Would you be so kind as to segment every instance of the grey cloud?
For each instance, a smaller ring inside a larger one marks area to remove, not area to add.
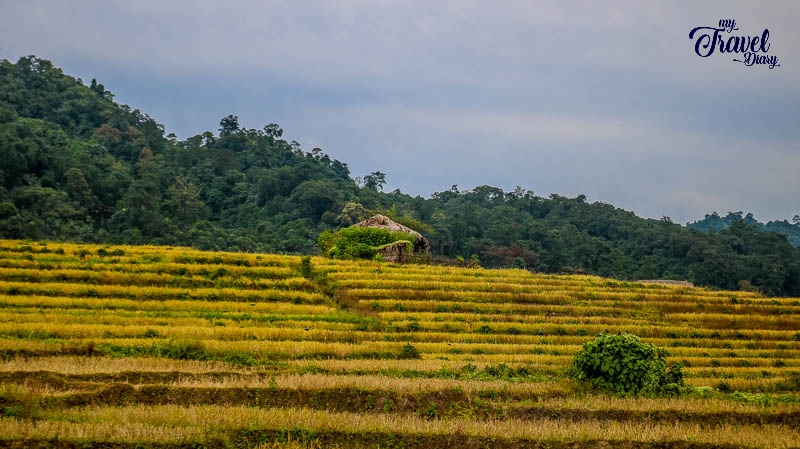
[[[77,76],[98,78],[123,101],[150,114],[183,137],[217,127],[219,117],[233,113],[249,128],[276,121],[306,148],[319,146],[349,164],[355,176],[379,169],[389,174],[389,187],[424,195],[457,184],[465,188],[487,183],[509,189],[518,184],[542,193],[581,194],[656,218],[665,215],[684,222],[715,210],[751,210],[761,219],[788,218],[800,211],[796,192],[800,191],[796,118],[800,112],[799,33],[794,25],[800,5],[793,1],[654,1],[618,0],[603,2],[565,1],[377,1],[371,0],[194,2],[146,1],[45,1],[7,0],[0,4],[0,57],[14,58],[31,53],[47,58]],[[780,56],[780,68],[744,67],[725,54],[699,59],[687,34],[692,27],[714,24],[723,17],[737,19],[742,34],[759,34],[767,26],[771,32],[771,53]]]

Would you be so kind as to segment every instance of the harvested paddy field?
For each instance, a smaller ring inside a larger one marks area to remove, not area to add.
[[[49,242],[0,241],[0,446],[5,447],[312,447],[382,447],[701,448],[800,447],[800,298],[766,298],[755,293],[717,291],[678,285],[635,283],[589,276],[540,275],[521,270],[494,270],[313,259],[305,267],[298,256],[205,252],[184,248],[80,245]],[[692,393],[673,398],[619,398],[592,392],[567,376],[574,354],[599,332],[628,332],[669,351],[668,362],[680,362]]]

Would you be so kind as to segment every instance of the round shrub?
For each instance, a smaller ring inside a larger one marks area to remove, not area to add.
[[[342,229],[333,233],[325,231],[318,237],[318,244],[322,252],[332,258],[339,259],[370,259],[374,257],[378,248],[399,241],[407,242],[407,248],[413,251],[413,242],[417,241],[416,236],[403,232],[391,232],[385,229],[362,227],[352,227]]]
[[[419,350],[415,347],[409,343],[408,343],[401,348],[400,353],[398,357],[400,359],[420,359],[421,357]]]
[[[642,395],[676,395],[684,385],[681,364],[675,364],[666,372],[666,363],[667,351],[648,343],[643,343],[638,336],[626,333],[616,334],[601,333],[593,341],[587,342],[574,358],[572,369],[573,377],[590,383],[594,388],[621,396]]]

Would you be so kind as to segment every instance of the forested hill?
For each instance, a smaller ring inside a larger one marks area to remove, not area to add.
[[[800,215],[794,215],[791,223],[787,220],[781,220],[770,221],[765,224],[757,221],[750,212],[745,215],[741,212],[729,212],[725,217],[721,217],[717,212],[705,216],[703,220],[700,220],[687,224],[688,227],[705,232],[718,232],[722,230],[727,229],[735,222],[742,220],[761,231],[768,231],[778,233],[786,236],[789,243],[796,247],[800,246]]]
[[[315,253],[317,236],[324,230],[349,225],[378,211],[426,234],[438,255],[476,257],[487,267],[522,267],[541,272],[583,272],[625,279],[686,279],[698,284],[730,289],[759,289],[767,294],[800,296],[800,250],[791,246],[783,235],[761,231],[745,220],[736,220],[719,233],[705,233],[664,220],[645,219],[607,204],[587,202],[585,197],[537,196],[522,187],[510,192],[485,185],[465,192],[454,187],[425,199],[396,192],[382,193],[386,175],[378,171],[353,179],[346,165],[317,148],[307,151],[297,142],[285,140],[278,124],[268,124],[259,130],[241,128],[235,115],[223,118],[216,133],[207,131],[180,142],[145,113],[114,103],[112,94],[93,79],[88,85],[67,75],[47,61],[28,56],[15,63],[0,61],[0,237],[118,243],[186,245],[204,249],[299,253]]]

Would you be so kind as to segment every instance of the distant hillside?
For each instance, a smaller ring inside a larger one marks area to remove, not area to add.
[[[730,212],[724,217],[720,217],[716,211],[703,219],[690,223],[686,223],[688,227],[704,232],[718,232],[722,230],[727,229],[736,221],[743,221],[754,226],[757,230],[774,232],[785,236],[791,245],[795,247],[800,247],[800,216],[795,215],[791,224],[788,220],[778,221],[770,221],[765,224],[757,221],[750,212],[743,217],[743,212]]]
[[[204,131],[181,142],[145,113],[114,102],[112,93],[94,79],[87,84],[64,73],[49,62],[32,56],[13,63],[0,59],[0,210],[0,238],[73,241],[102,243],[183,245],[203,249],[282,253],[317,253],[316,240],[321,232],[347,226],[379,212],[426,235],[438,257],[478,259],[484,267],[516,267],[544,273],[587,273],[622,279],[676,279],[724,289],[756,289],[770,295],[800,295],[800,249],[791,247],[786,238],[739,220],[714,235],[663,220],[644,219],[608,204],[587,202],[585,195],[569,198],[553,194],[545,198],[520,187],[508,192],[488,185],[462,191],[456,186],[426,198],[382,190],[387,175],[379,171],[353,178],[346,164],[331,157],[318,147],[306,152],[297,141],[286,140],[279,125],[270,122],[261,129],[242,129],[235,114],[223,117],[217,132]]]

